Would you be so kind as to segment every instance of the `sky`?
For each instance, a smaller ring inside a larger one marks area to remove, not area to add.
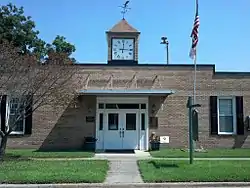
[[[25,16],[31,16],[36,24],[36,29],[40,31],[39,37],[48,42],[52,42],[56,35],[61,35],[65,36],[67,41],[75,45],[77,51],[72,55],[81,63],[107,63],[107,42],[105,32],[122,19],[119,6],[126,2],[123,0],[22,0],[0,0],[0,5],[5,5],[10,2],[18,6],[24,6]],[[132,9],[127,12],[125,17],[129,24],[141,32],[139,43],[139,63],[151,63],[166,64],[166,49],[164,45],[160,44],[162,35],[168,37],[169,43],[169,60],[170,64],[191,64],[194,62],[188,56],[191,45],[191,40],[190,36],[195,14],[195,0],[130,0],[129,7]],[[250,71],[250,49],[249,45],[250,41],[250,0],[199,0],[199,14],[200,18],[199,37],[199,41],[197,49],[197,64],[215,64],[217,71]]]

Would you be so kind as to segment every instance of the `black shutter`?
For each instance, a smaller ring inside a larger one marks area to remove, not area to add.
[[[244,135],[244,119],[243,104],[243,96],[236,96],[236,112],[237,128],[237,134],[240,135]]]
[[[5,132],[6,124],[5,126],[6,122],[6,109],[7,95],[3,95],[2,97],[1,104],[1,131]]]
[[[27,100],[28,104],[26,105],[25,114],[25,134],[27,135],[31,135],[32,133],[32,113],[33,109],[32,106],[33,102],[33,98],[32,95],[27,95],[26,98],[27,96]]]
[[[217,111],[218,113],[217,104],[217,96],[210,96],[210,131],[211,135],[217,135],[218,133],[218,115]]]

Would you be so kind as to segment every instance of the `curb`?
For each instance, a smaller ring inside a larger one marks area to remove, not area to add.
[[[98,183],[89,183],[69,184],[0,184],[0,188],[4,187],[7,188],[25,188],[23,187],[30,188],[60,188],[81,188],[85,187],[106,188],[158,188],[185,187],[250,187],[250,182],[176,182],[174,183],[116,183],[112,184]]]

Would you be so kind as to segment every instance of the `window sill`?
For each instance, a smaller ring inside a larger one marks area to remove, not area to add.
[[[234,133],[223,132],[219,132],[218,135],[221,136],[219,135],[224,136],[233,136],[237,134],[233,132]]]
[[[24,132],[14,132],[14,131],[10,133],[10,136],[23,136],[24,134]]]

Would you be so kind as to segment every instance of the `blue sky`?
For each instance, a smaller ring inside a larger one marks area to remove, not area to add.
[[[121,19],[119,5],[123,4],[126,0],[32,0],[1,0],[0,4],[4,5],[11,2],[19,6],[23,6],[25,11],[25,15],[30,15],[36,23],[36,27],[40,32],[40,37],[47,42],[51,42],[57,34],[65,36],[67,40],[76,46],[76,52],[72,55],[80,62],[87,62],[91,63],[107,61],[107,43],[105,33],[108,30]],[[216,64],[216,70],[233,71],[250,71],[250,27],[249,23],[250,17],[250,0],[199,0],[200,27],[197,62],[201,64]],[[130,5],[131,9],[126,16],[127,21],[141,32],[139,48],[139,61],[151,63],[165,63],[166,59],[166,51],[164,46],[160,44],[160,39],[163,35],[168,37],[170,43],[169,47],[170,53],[170,63],[175,64],[191,64],[192,62],[188,55],[190,49],[191,41],[190,34],[194,18],[195,9],[195,0],[130,0]]]

